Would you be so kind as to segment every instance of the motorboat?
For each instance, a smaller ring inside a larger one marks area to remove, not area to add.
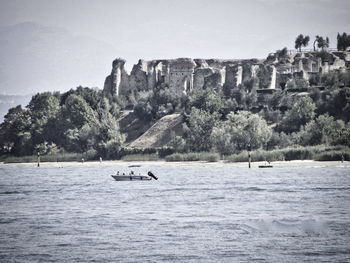
[[[110,175],[117,181],[125,181],[142,180],[151,180],[153,179],[149,176],[135,175]]]
[[[138,164],[135,164],[127,166],[130,168],[136,167],[140,167],[142,166]]]
[[[129,175],[122,174],[121,176],[120,174],[112,175],[110,176],[112,177],[117,181],[132,181],[151,180],[153,179],[158,180],[158,179],[152,172],[148,172],[148,174],[146,175],[135,175],[134,173],[130,173]]]
[[[273,168],[273,166],[271,165],[260,165],[257,167],[262,168]]]
[[[260,168],[273,168],[273,164],[272,166],[269,161],[268,163],[265,158],[265,163],[262,165],[257,166]]]

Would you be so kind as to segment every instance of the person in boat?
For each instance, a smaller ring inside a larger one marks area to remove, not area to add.
[[[120,175],[119,172],[118,170],[116,175],[119,176]]]
[[[134,175],[134,171],[132,171],[131,170],[130,175]]]

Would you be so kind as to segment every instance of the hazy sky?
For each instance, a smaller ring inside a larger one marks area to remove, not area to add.
[[[235,1],[231,0],[174,0],[170,1],[162,0],[10,0],[0,0],[0,26],[6,26],[28,21],[32,21],[45,26],[63,27],[75,35],[85,35],[110,44],[115,48],[111,54],[110,62],[116,57],[123,57],[128,61],[127,65],[129,69],[136,63],[138,58],[149,59],[185,57],[200,58],[265,58],[268,53],[284,47],[294,48],[294,40],[299,33],[310,35],[312,42],[315,35],[329,36],[331,41],[331,48],[336,46],[336,32],[345,32],[350,33],[350,1],[346,0],[250,0]],[[96,76],[102,83],[104,76]]]

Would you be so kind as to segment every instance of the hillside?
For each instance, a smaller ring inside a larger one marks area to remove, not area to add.
[[[123,111],[122,111],[120,116],[117,121],[119,125],[120,129],[120,132],[126,135],[126,143],[131,143],[143,134],[152,126],[153,122],[150,122],[143,119],[143,120],[139,119],[135,114],[133,110],[125,110]]]
[[[181,127],[183,119],[182,114],[172,114],[163,117],[159,120],[149,129],[142,135],[130,144],[129,145],[130,148],[157,148],[165,146],[171,139],[170,135],[172,131],[179,136],[181,133]]]

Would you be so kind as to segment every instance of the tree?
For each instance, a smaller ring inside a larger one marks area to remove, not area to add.
[[[215,127],[212,132],[211,137],[212,142],[217,151],[218,151],[222,154],[230,154],[238,151],[245,150],[250,143],[252,149],[257,149],[267,144],[272,134],[272,130],[267,124],[265,120],[257,114],[253,114],[247,111],[241,111],[237,113],[230,113],[227,117],[228,119],[219,126]]]
[[[302,46],[305,47],[307,46],[310,39],[310,37],[309,36],[305,36],[304,38],[303,34],[301,34],[296,38],[295,43],[295,48],[300,50],[298,51],[301,52],[301,48]]]
[[[215,149],[218,152],[222,155],[228,155],[233,154],[236,150],[235,144],[231,141],[231,135],[228,131],[229,127],[227,125],[223,124],[222,125],[218,127],[214,127],[212,131],[211,136],[210,138]]]
[[[277,58],[279,63],[284,64],[288,63],[289,61],[288,51],[287,47],[285,47],[281,50],[277,50],[276,52]]]
[[[327,36],[325,39],[321,36],[319,36],[317,35],[315,40],[314,43],[314,52],[315,50],[315,42],[317,42],[317,47],[322,49],[322,51],[326,48],[330,47],[329,46],[329,39]]]
[[[39,144],[34,147],[35,148],[35,152],[39,152],[42,155],[54,153],[56,153],[60,150],[57,147],[57,145],[53,143],[49,143],[45,141],[43,143]]]
[[[210,112],[200,109],[195,108],[197,107],[192,107],[191,113],[188,118],[189,130],[187,136],[187,143],[190,149],[194,151],[209,151],[211,148],[210,136],[213,129],[217,125],[219,115],[216,113],[211,114]]]
[[[294,78],[290,80],[286,83],[286,88],[289,90],[300,90],[307,89],[309,87],[308,83],[305,79],[299,78]]]
[[[166,115],[174,113],[176,110],[180,111],[181,100],[182,98],[177,95],[174,91],[169,88],[163,83],[159,85],[153,90],[149,91],[141,91],[136,94],[137,99],[137,103],[135,103],[134,110],[137,116],[141,119],[145,119],[150,120],[159,119]]]
[[[100,156],[107,158],[116,158],[121,147],[125,140],[125,136],[121,134],[117,120],[108,112],[106,112],[103,118],[100,122],[94,124],[95,126],[93,130],[95,134],[93,134],[95,142],[94,148]]]
[[[317,35],[316,34],[315,39],[313,43],[313,50],[316,51],[316,46],[315,48],[316,42],[318,42],[318,39],[321,37]]]
[[[22,108],[20,104],[19,106],[9,109],[8,113],[4,116],[4,120],[0,127],[0,140],[1,152],[10,153],[16,155],[21,155],[30,153],[31,145],[31,137],[29,132],[30,128],[30,115],[28,111]]]
[[[194,91],[191,97],[192,101],[191,105],[199,109],[212,113],[218,112],[222,110],[224,106],[222,99],[215,91],[208,89],[199,89]]]
[[[345,127],[341,132],[339,138],[333,143],[337,145],[342,145],[350,147],[350,122],[348,122]]]
[[[29,111],[31,119],[31,132],[33,143],[34,145],[43,143],[45,141],[52,142],[56,136],[56,130],[50,121],[55,120],[60,109],[59,99],[50,92],[45,92],[43,93],[39,93],[33,96],[27,107]]]
[[[310,145],[327,144],[325,145],[335,144],[339,139],[345,127],[344,121],[339,120],[335,120],[331,115],[326,114],[318,116],[315,120],[311,120],[310,122],[306,124],[305,129],[302,133],[301,140],[303,145]]]
[[[81,128],[84,124],[93,122],[95,119],[94,113],[92,109],[85,100],[81,96],[73,94],[69,95],[65,102],[65,103],[62,107],[62,114],[66,121],[66,124],[71,128]]]
[[[27,106],[31,114],[32,119],[36,119],[36,120],[40,119],[44,121],[50,118],[55,117],[56,113],[59,111],[60,106],[59,105],[59,99],[50,92],[46,92],[42,93],[38,93],[34,96],[33,96],[31,100]]]
[[[134,107],[134,111],[135,113],[138,117],[140,119],[152,120],[153,118],[153,108],[151,104],[151,100],[153,96],[153,91],[147,91],[145,92],[140,92],[139,95],[139,99],[137,103]]]
[[[302,46],[305,47],[308,45],[310,38],[309,36],[305,36],[302,42]]]
[[[95,111],[98,107],[98,103],[103,97],[103,92],[94,88],[91,88],[79,86],[75,89],[76,90],[72,89],[65,93],[61,95],[61,104],[65,104],[66,100],[70,95],[74,94],[83,98],[89,105]]]
[[[240,107],[244,108],[245,104],[245,97],[247,93],[244,89],[244,86],[242,85],[238,85],[237,89],[234,89],[232,92],[232,99],[236,102],[238,107]]]
[[[318,104],[318,113],[321,114],[328,113],[338,119],[341,119],[345,121],[350,121],[350,88],[346,88],[330,90],[322,93],[321,98]]]
[[[172,131],[170,137],[171,135],[171,140],[169,141],[168,146],[172,148],[176,152],[181,152],[183,151],[185,147],[185,143],[186,143],[184,139],[180,136],[176,136],[175,134],[176,133]]]
[[[315,105],[310,97],[303,97],[293,105],[293,107],[287,112],[285,116],[282,120],[280,124],[280,128],[284,131],[288,133],[299,131],[300,127],[304,125],[314,118],[315,114],[316,105]]]
[[[94,138],[95,136],[94,127],[92,127],[88,124],[84,124],[79,130],[78,128],[68,129],[65,133],[67,139],[66,148],[66,149],[73,152],[85,153],[86,152],[93,147],[95,142]]]
[[[341,36],[338,32],[337,39],[337,48],[339,51],[343,51],[347,50],[348,47],[350,47],[350,35],[348,35],[344,32]]]

